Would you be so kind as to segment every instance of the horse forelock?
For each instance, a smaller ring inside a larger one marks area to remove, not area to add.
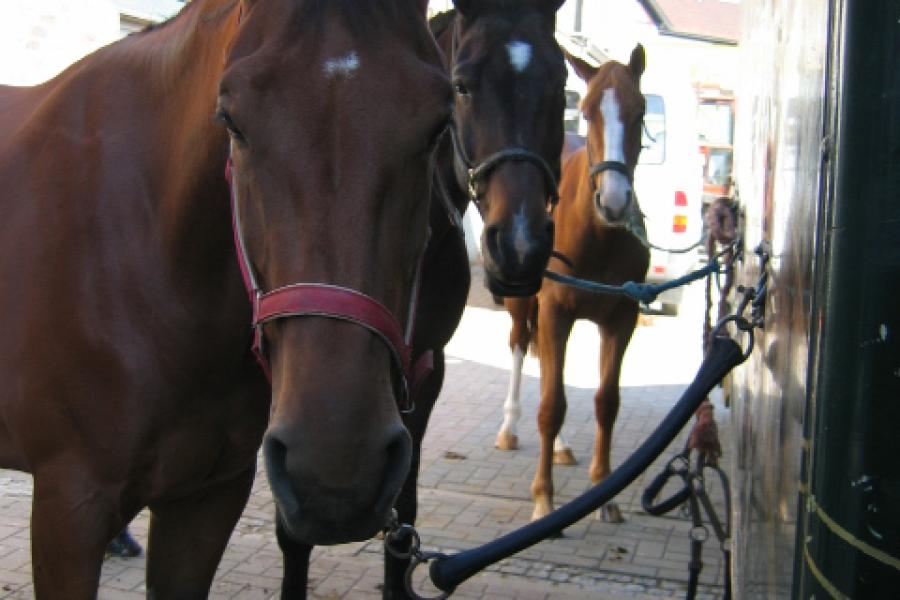
[[[601,65],[594,77],[589,82],[588,89],[582,101],[582,110],[588,121],[593,120],[600,112],[600,105],[604,92],[611,88],[616,90],[619,103],[640,102],[642,98],[640,94],[640,90],[627,66],[615,61],[607,61]]]

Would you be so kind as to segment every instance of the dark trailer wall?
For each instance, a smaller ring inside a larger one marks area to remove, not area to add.
[[[900,238],[900,0],[745,0],[743,86],[737,97],[736,177],[739,197],[747,212],[747,248],[768,240],[771,252],[772,291],[767,303],[767,324],[752,359],[735,375],[733,388],[734,490],[736,500],[735,587],[740,598],[900,598]],[[759,262],[749,253],[739,275],[744,284],[754,283]]]

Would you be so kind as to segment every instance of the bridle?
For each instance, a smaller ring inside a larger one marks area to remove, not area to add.
[[[252,351],[267,377],[271,382],[271,367],[265,347],[263,325],[281,319],[299,317],[315,317],[333,319],[352,323],[367,329],[386,345],[399,374],[396,393],[401,412],[408,413],[415,409],[415,399],[421,384],[433,368],[431,350],[425,351],[413,364],[412,359],[412,345],[415,317],[418,300],[424,251],[417,261],[405,327],[401,327],[395,316],[381,303],[360,291],[337,285],[322,283],[295,283],[264,292],[258,282],[247,252],[240,219],[238,188],[234,166],[229,155],[226,168],[226,177],[229,187],[234,241],[243,281],[252,305],[251,325],[254,331]]]
[[[458,127],[454,120],[449,127],[456,160],[460,163],[466,174],[466,189],[472,202],[479,206],[482,195],[479,191],[479,184],[488,178],[491,172],[504,162],[527,162],[538,168],[544,180],[545,185],[548,191],[551,205],[556,205],[559,200],[557,176],[550,166],[540,155],[525,148],[514,146],[505,148],[490,155],[476,164],[470,159],[460,135]]]
[[[471,159],[467,151],[458,126],[454,119],[449,127],[457,165],[465,174],[465,187],[471,201],[481,208],[480,203],[483,194],[479,190],[479,184],[486,180],[495,169],[504,162],[526,162],[535,166],[541,174],[548,192],[551,206],[555,206],[559,202],[558,185],[558,169],[554,170],[542,156],[526,148],[518,146],[512,146],[504,148],[488,156],[477,163]],[[457,53],[459,31],[454,24],[452,39],[451,55],[454,61]]]
[[[589,174],[588,175],[595,205],[606,213],[606,209],[601,205],[602,193],[602,189],[596,185],[596,180],[597,176],[607,171],[617,172],[625,176],[631,186],[633,187],[633,172],[626,163],[620,161],[608,160],[602,161],[598,163],[594,163],[592,158],[590,146],[590,141],[588,139],[585,144],[588,162]],[[633,191],[631,195],[627,196],[627,202],[621,211],[624,216],[632,202]]]

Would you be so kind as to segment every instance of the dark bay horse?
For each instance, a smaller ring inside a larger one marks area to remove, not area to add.
[[[571,144],[572,154],[564,159],[559,203],[554,213],[556,232],[551,268],[560,273],[614,285],[628,281],[643,282],[650,259],[646,246],[620,223],[642,221],[632,189],[633,172],[639,156],[645,102],[640,90],[640,79],[645,67],[644,50],[639,44],[632,53],[628,66],[611,60],[596,68],[575,57],[566,57],[589,87],[581,108],[590,125],[586,145]],[[532,486],[535,519],[550,513],[553,506],[552,466],[555,454],[566,462],[571,452],[558,436],[566,413],[563,370],[567,340],[576,319],[589,319],[598,325],[601,338],[600,385],[595,395],[597,430],[589,476],[595,485],[609,475],[612,430],[619,406],[619,378],[622,359],[637,322],[638,303],[623,296],[591,294],[545,280],[537,296],[504,300],[513,322],[510,338],[513,361],[509,394],[504,405],[505,420],[498,435],[497,447],[512,449],[516,448],[515,424],[520,414],[518,391],[524,353],[535,335],[541,373],[541,394],[538,422],[541,444],[540,461]],[[621,521],[620,510],[611,502],[602,508],[604,519]]]
[[[563,55],[555,39],[555,14],[563,0],[455,0],[456,10],[435,17],[430,24],[445,57],[445,69],[452,77],[455,95],[454,132],[445,134],[437,149],[438,169],[430,198],[430,239],[424,256],[420,298],[415,322],[414,357],[433,350],[433,369],[416,398],[416,409],[402,418],[412,438],[412,466],[396,504],[399,522],[414,524],[417,510],[417,483],[421,444],[431,412],[441,388],[445,371],[444,348],[455,330],[464,310],[470,283],[469,266],[460,218],[471,199],[479,209],[485,222],[486,285],[499,295],[532,294],[539,286],[552,246],[553,227],[548,210],[555,197],[563,135],[564,86],[566,74]],[[286,559],[282,598],[306,598],[308,558],[312,547],[280,528],[277,535]],[[403,580],[410,560],[386,553],[384,598],[409,598]],[[409,540],[391,546],[403,553]]]
[[[427,238],[429,158],[452,110],[452,89],[425,19],[425,0],[194,0],[166,25],[127,38],[87,57],[47,83],[30,88],[0,88],[0,279],[4,286],[0,324],[0,463],[33,473],[32,551],[35,588],[39,598],[94,599],[105,545],[144,505],[151,508],[146,593],[153,598],[205,598],[223,551],[250,491],[262,439],[282,529],[312,544],[367,538],[384,526],[409,467],[413,447],[397,406],[409,366],[404,326],[409,320],[418,266]],[[255,339],[270,370],[271,386],[250,349]],[[232,193],[224,177],[228,162]]]

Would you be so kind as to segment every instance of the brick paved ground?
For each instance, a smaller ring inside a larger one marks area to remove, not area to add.
[[[447,552],[471,548],[527,523],[532,509],[528,493],[538,451],[535,418],[538,396],[537,360],[526,358],[519,452],[505,453],[492,448],[508,380],[507,315],[493,307],[477,280],[463,323],[449,347],[446,385],[432,418],[423,453],[419,528],[425,548]],[[646,477],[625,490],[619,500],[627,522],[614,525],[590,518],[566,530],[564,537],[539,544],[461,585],[454,598],[529,599],[623,598],[683,598],[689,557],[688,522],[678,514],[657,519],[641,512],[639,500]],[[699,346],[703,286],[696,284],[688,292],[680,317],[644,317],[626,356],[622,379],[622,403],[614,438],[614,465],[622,461],[649,433],[691,379],[700,359]],[[249,504],[235,532],[216,577],[212,597],[244,600],[277,597],[282,565],[272,526],[273,504],[261,469]],[[570,340],[566,376],[569,407],[564,433],[581,462],[577,467],[557,467],[554,471],[558,502],[569,500],[589,487],[587,471],[594,431],[592,400],[597,381],[597,335],[594,326],[580,322]],[[28,475],[0,470],[0,598],[31,598],[28,521],[32,486]],[[315,550],[311,570],[313,598],[378,598],[382,570],[381,543],[370,541]],[[101,600],[143,598],[143,559],[109,559],[103,567]],[[720,596],[723,569],[716,542],[706,543],[699,598]],[[140,514],[132,528],[139,541],[146,542],[147,513]],[[722,423],[727,413],[718,405],[717,418]]]

